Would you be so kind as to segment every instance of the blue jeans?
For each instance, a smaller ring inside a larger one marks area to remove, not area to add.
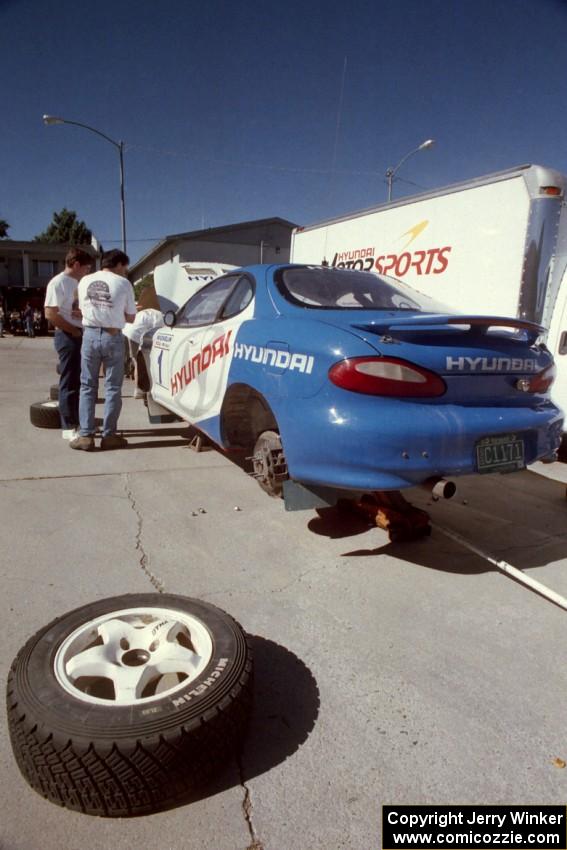
[[[79,402],[81,367],[81,348],[82,338],[73,336],[60,329],[56,329],[54,339],[54,345],[59,358],[60,373],[59,388],[59,410],[61,421],[62,429],[73,429],[79,426]]]
[[[95,408],[98,392],[99,376],[101,365],[104,365],[105,371],[104,385],[105,389],[105,397],[103,427],[103,436],[109,436],[116,433],[118,420],[122,405],[121,394],[124,372],[124,338],[122,333],[112,335],[102,328],[84,327],[81,359],[81,383],[79,407],[80,429],[80,436],[93,436],[96,430],[95,419]]]

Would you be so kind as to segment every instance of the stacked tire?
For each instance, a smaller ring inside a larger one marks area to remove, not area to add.
[[[59,401],[51,399],[46,401],[33,403],[30,407],[30,423],[36,427],[43,428],[59,429],[61,425],[59,410]]]
[[[59,385],[55,384],[50,387],[49,394],[49,399],[46,401],[33,403],[30,407],[30,421],[35,427],[57,429],[61,428],[61,424],[59,410]]]

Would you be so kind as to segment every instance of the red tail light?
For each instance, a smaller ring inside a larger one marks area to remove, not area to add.
[[[407,361],[386,357],[359,357],[341,361],[333,365],[329,371],[329,378],[335,385],[348,390],[366,394],[404,398],[419,397],[435,397],[443,395],[446,390],[445,382],[436,374]]]
[[[519,379],[516,386],[521,390],[525,392],[542,394],[548,392],[556,376],[556,369],[555,365],[551,365],[544,370],[531,377]]]
[[[559,196],[562,194],[562,190],[560,187],[552,186],[540,186],[540,193],[555,196]]]

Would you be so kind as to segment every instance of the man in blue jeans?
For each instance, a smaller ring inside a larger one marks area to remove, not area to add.
[[[79,424],[79,403],[82,331],[82,321],[79,309],[77,292],[79,282],[92,268],[93,259],[89,253],[79,248],[72,248],[66,254],[64,271],[52,278],[47,287],[45,301],[45,317],[55,327],[54,344],[59,360],[59,409],[63,438],[69,440],[76,438]]]
[[[104,366],[105,401],[101,449],[113,449],[127,447],[127,440],[116,433],[118,420],[122,405],[121,392],[124,373],[125,345],[122,329],[126,323],[134,320],[136,312],[133,288],[126,276],[129,264],[129,257],[121,250],[113,250],[103,254],[101,270],[83,277],[78,287],[79,303],[83,319],[83,339],[81,355],[81,384],[79,406],[80,429],[78,437],[70,442],[70,448],[88,451],[95,449],[95,408],[98,391],[100,368]]]
[[[35,337],[34,325],[33,322],[33,315],[34,311],[30,303],[28,301],[24,310],[23,317],[27,336],[31,338]]]

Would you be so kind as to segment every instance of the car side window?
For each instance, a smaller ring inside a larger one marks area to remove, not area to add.
[[[233,275],[218,279],[199,290],[184,306],[178,314],[176,327],[190,327],[210,324],[216,320],[222,306],[240,279],[239,275]]]
[[[249,304],[253,297],[254,293],[252,282],[248,277],[242,276],[226,302],[223,308],[221,315],[221,319],[227,319],[232,317],[243,311]]]

